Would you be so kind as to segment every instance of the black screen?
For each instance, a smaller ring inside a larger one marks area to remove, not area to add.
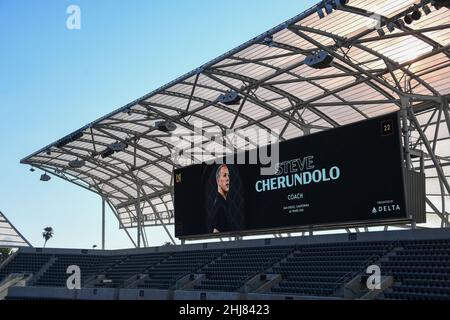
[[[244,234],[275,229],[279,230],[318,226],[366,223],[406,219],[405,200],[400,132],[398,114],[394,113],[380,117],[282,142],[279,146],[280,154],[277,174],[269,176],[260,175],[261,164],[229,164],[225,166],[201,164],[175,170],[175,232],[177,237],[191,238],[216,234]],[[219,192],[220,186],[227,190],[226,196]]]

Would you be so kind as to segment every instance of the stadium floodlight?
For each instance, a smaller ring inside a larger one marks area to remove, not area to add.
[[[32,166],[29,170],[31,171],[29,172],[35,172],[35,170]]]
[[[429,6],[425,5],[422,7],[422,9],[425,14],[425,15],[429,15],[431,12],[431,10]]]
[[[420,20],[420,19],[422,15],[420,11],[416,9],[416,10],[412,12],[411,16],[412,20],[416,21]]]
[[[325,11],[327,14],[328,15],[332,13],[333,12],[333,8],[331,4],[326,4],[325,7]]]
[[[263,45],[268,45],[266,46],[272,47],[273,43],[273,36],[270,35],[265,37],[264,38],[262,42]]]
[[[84,166],[85,165],[85,161],[77,159],[69,162],[69,166],[72,168],[80,168]]]
[[[111,148],[106,148],[101,154],[101,156],[103,159],[108,157],[114,154],[114,150],[109,149]]]
[[[40,181],[42,181],[46,182],[50,180],[51,178],[50,176],[45,173],[40,176]]]
[[[382,37],[385,36],[385,32],[383,28],[379,28],[378,27],[377,32],[381,38]]]
[[[394,32],[395,28],[395,26],[393,22],[389,22],[386,26],[390,33]]]
[[[407,14],[404,18],[404,22],[409,25],[413,22],[413,19],[411,15]]]
[[[320,19],[324,18],[325,16],[324,11],[323,13],[323,9],[324,8],[320,7],[317,9],[317,13]]]
[[[326,68],[331,67],[331,62],[333,61],[334,57],[332,56],[327,52],[323,50],[319,51],[311,54],[306,57],[304,61],[305,65],[306,65],[312,68],[318,69],[322,69]]]
[[[227,91],[226,93],[219,96],[217,100],[219,102],[229,106],[230,105],[239,105],[241,98],[237,92],[235,91]]]
[[[79,139],[83,136],[83,132],[79,131],[79,132],[72,134],[64,138],[59,141],[58,142],[56,146],[59,148],[61,148],[68,144],[69,143],[75,141]]]
[[[128,148],[128,144],[124,142],[116,142],[109,145],[108,144],[108,148],[114,151],[114,152],[118,152],[122,151],[127,148]]]
[[[173,122],[169,121],[159,121],[155,123],[155,128],[160,131],[165,132],[170,132],[175,131],[177,127]]]
[[[128,149],[128,144],[125,142],[119,142],[115,141],[117,142],[108,145],[106,149],[102,152],[101,151],[101,156],[102,158],[106,158],[112,155],[116,152],[119,152],[125,150],[127,147]]]

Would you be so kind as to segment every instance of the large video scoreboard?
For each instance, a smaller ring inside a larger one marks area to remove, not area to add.
[[[199,164],[175,170],[175,192],[174,196],[175,218],[175,233],[178,238],[197,238],[215,235],[254,234],[271,231],[295,230],[303,228],[345,225],[374,224],[385,221],[407,220],[401,137],[399,115],[394,113],[279,143],[279,157],[274,174],[264,176],[261,172],[262,164]]]

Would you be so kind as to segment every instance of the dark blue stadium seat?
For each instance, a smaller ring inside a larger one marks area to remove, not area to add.
[[[205,275],[194,285],[194,290],[223,291],[238,291],[250,279],[260,273],[272,273],[279,274],[282,280],[270,291],[274,294],[330,297],[337,294],[344,284],[357,275],[365,272],[367,266],[376,262],[381,265],[382,275],[393,276],[395,284],[383,293],[381,299],[405,300],[450,299],[450,239],[441,240],[349,242],[304,245],[254,247],[246,248],[185,251],[120,254],[111,253],[106,255],[73,253],[69,254],[27,253],[19,251],[0,271],[0,282],[11,273],[25,273],[35,275],[33,286],[65,287],[67,277],[66,270],[69,265],[78,265],[81,270],[83,287],[143,288],[164,289],[174,288],[178,280],[192,274]]]

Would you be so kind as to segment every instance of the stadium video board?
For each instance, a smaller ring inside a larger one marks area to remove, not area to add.
[[[279,143],[279,161],[276,166],[276,173],[272,175],[261,175],[261,164],[240,164],[214,165],[200,164],[174,170],[175,180],[174,189],[175,233],[178,238],[202,238],[217,235],[239,235],[265,233],[270,230],[296,230],[320,226],[376,224],[383,221],[407,220],[406,211],[403,160],[399,117],[397,112],[379,117]]]

